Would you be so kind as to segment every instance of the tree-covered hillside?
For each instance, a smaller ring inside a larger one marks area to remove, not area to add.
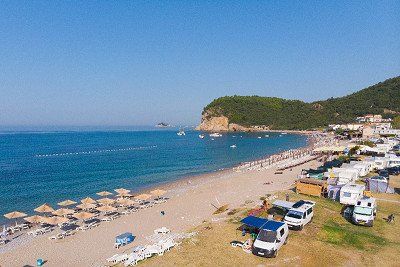
[[[268,125],[272,129],[309,129],[327,125],[333,123],[344,123],[353,122],[356,117],[371,113],[372,114],[381,114],[387,117],[394,117],[398,111],[400,115],[400,77],[396,77],[377,84],[347,96],[309,103],[297,100],[288,100],[272,97],[248,96],[227,96],[216,99],[204,108],[203,114],[210,116],[218,116],[223,115],[229,118],[229,123],[236,123],[244,126],[263,125]]]

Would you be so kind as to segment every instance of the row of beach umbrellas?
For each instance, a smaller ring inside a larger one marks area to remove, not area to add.
[[[47,223],[53,225],[55,225],[67,222],[69,220],[64,216],[71,215],[78,219],[86,220],[92,218],[94,214],[84,210],[95,209],[102,212],[112,212],[117,210],[116,208],[110,205],[117,203],[120,205],[125,206],[133,205],[135,202],[127,197],[133,197],[129,190],[122,188],[114,190],[120,198],[116,199],[106,197],[114,194],[107,191],[102,191],[95,194],[104,197],[95,201],[92,197],[87,197],[79,201],[82,203],[75,206],[85,211],[76,213],[73,209],[65,208],[78,203],[70,199],[57,203],[62,208],[55,210],[48,204],[46,203],[33,210],[39,213],[51,213],[56,216],[49,217],[37,215],[26,217],[28,215],[19,211],[14,211],[3,215],[8,219],[13,219],[24,218],[24,220],[34,224],[43,223]],[[135,199],[144,201],[154,196],[160,197],[166,193],[166,190],[157,189],[150,192],[152,194],[142,194],[135,196]],[[102,204],[102,206],[96,207],[96,203]]]

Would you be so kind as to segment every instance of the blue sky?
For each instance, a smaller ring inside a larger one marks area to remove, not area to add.
[[[162,121],[178,124],[195,124],[199,122],[202,108],[216,97],[235,94],[273,96],[309,101],[344,95],[391,77],[399,76],[400,70],[400,1],[169,1],[0,1],[0,125],[147,125]]]

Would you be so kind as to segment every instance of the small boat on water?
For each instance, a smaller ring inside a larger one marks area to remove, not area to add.
[[[238,147],[234,144],[235,145],[231,145],[230,148],[234,148]]]
[[[269,137],[269,135],[265,135],[265,137]]]
[[[260,136],[256,138],[260,139],[263,137]]]
[[[287,133],[286,132],[282,132],[281,135],[286,135]]]
[[[200,134],[199,137],[200,139],[204,139],[205,135],[204,134]]]
[[[211,137],[220,137],[223,135],[219,133],[213,133],[208,135]]]
[[[179,136],[185,136],[186,135],[184,131],[182,130],[181,130],[176,134]]]

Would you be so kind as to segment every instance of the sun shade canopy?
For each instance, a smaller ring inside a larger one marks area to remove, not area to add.
[[[249,216],[241,220],[242,223],[248,226],[253,227],[259,229],[263,229],[267,230],[276,231],[282,226],[284,225],[284,223],[266,219],[253,216]]]

